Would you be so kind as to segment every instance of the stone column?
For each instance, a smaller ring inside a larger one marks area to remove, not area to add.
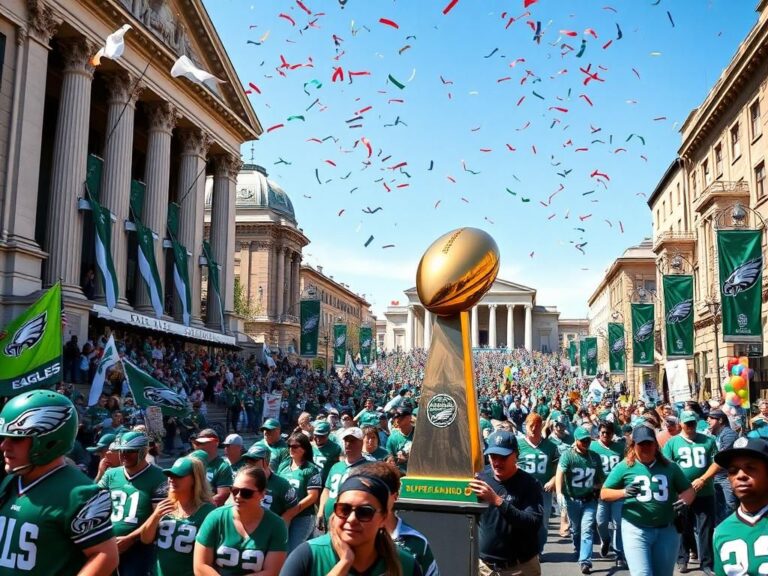
[[[301,297],[300,272],[301,253],[299,252],[294,253],[292,278],[293,280],[293,289],[292,289],[294,308],[294,314],[298,319],[300,316],[300,312],[299,308]]]
[[[268,258],[267,265],[268,269],[267,280],[269,283],[269,289],[267,306],[268,314],[274,321],[278,321],[279,313],[277,309],[278,278],[277,266],[277,262],[279,258],[279,247],[273,243],[268,251]]]
[[[254,304],[254,309],[261,307],[257,315],[268,315],[268,302],[265,306],[263,299],[259,299],[259,276],[258,278],[259,252],[262,250],[268,250],[268,246],[263,246],[260,242],[250,241],[250,251],[249,255],[250,261],[248,284],[249,301]],[[262,296],[267,287],[268,286],[262,286]],[[265,265],[269,265],[268,257]],[[266,294],[269,298],[269,293]]]
[[[479,347],[479,328],[478,309],[478,305],[474,305],[471,310],[471,346],[475,348]]]
[[[116,219],[112,226],[112,256],[117,276],[119,295],[118,306],[129,307],[126,297],[127,289],[127,240],[124,224],[129,217],[135,106],[141,90],[134,76],[124,71],[104,75],[108,92],[106,134],[100,203],[114,215]]]
[[[61,54],[64,64],[56,129],[54,138],[50,196],[46,232],[46,249],[49,255],[46,268],[45,283],[50,286],[61,279],[64,294],[73,298],[84,299],[80,286],[83,221],[77,206],[77,198],[84,196],[93,69],[88,60],[95,51],[95,46],[81,38],[61,43]]]
[[[507,304],[507,324],[506,328],[507,350],[514,350],[514,304]]]
[[[432,320],[432,315],[430,311],[425,308],[424,331],[424,341],[423,345],[425,349],[429,349],[431,342]]]
[[[525,347],[529,352],[532,351],[532,305],[526,303],[525,308]]]
[[[414,347],[414,313],[413,306],[409,305],[407,309],[406,337],[406,351],[411,351]]]
[[[278,322],[280,322],[284,313],[284,301],[285,279],[285,248],[279,247],[277,250],[277,266],[276,305],[276,310],[275,312]]]
[[[250,252],[250,242],[244,241],[240,243],[240,280],[243,296],[247,303],[251,299],[250,276],[251,255]]]
[[[154,244],[154,252],[161,283],[165,282],[165,250],[162,243],[166,236],[169,195],[171,144],[172,133],[179,115],[175,107],[165,102],[160,103],[144,104],[143,108],[148,118],[149,125],[144,174],[145,192],[143,207],[143,224],[157,234],[158,238]],[[140,275],[137,281],[139,285],[137,292],[136,308],[142,312],[153,313],[150,296]],[[165,302],[165,292],[162,298]]]
[[[219,274],[219,281],[225,316],[231,314],[233,309],[233,289],[234,285],[233,270],[235,235],[235,209],[236,179],[242,164],[241,159],[229,154],[215,156],[215,170],[213,182],[210,237],[212,256],[221,267]],[[210,299],[207,308],[207,322],[210,326],[226,332],[226,318],[224,326],[220,326],[221,318],[217,309],[218,305],[212,298],[213,290],[209,280],[208,294]]]
[[[181,131],[182,152],[180,158],[177,200],[181,206],[179,240],[191,255],[188,262],[190,289],[192,302],[190,314],[192,323],[199,326],[203,324],[200,317],[201,309],[201,273],[199,261],[202,250],[204,207],[204,197],[206,157],[210,143],[210,138],[208,134],[196,128]]]
[[[285,285],[284,286],[284,314],[291,315],[295,314],[292,308],[292,293],[291,289],[292,277],[292,266],[291,262],[292,256],[292,251],[286,247],[284,258],[285,259],[284,268]]]
[[[488,306],[489,310],[489,348],[496,348],[497,344],[496,337],[496,304],[491,304]]]

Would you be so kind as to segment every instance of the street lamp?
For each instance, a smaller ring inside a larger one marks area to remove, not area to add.
[[[719,395],[720,379],[720,367],[719,352],[718,329],[718,316],[721,310],[721,302],[710,295],[705,300],[705,304],[713,320],[714,338],[714,345],[715,363],[716,367],[715,372],[715,377],[717,384],[718,393]],[[710,397],[712,397],[713,391],[710,384]]]

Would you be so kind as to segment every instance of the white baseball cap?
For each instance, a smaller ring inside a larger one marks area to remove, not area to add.
[[[348,436],[352,436],[357,439],[362,440],[364,436],[362,430],[358,427],[350,427],[340,430],[338,433],[338,439],[342,440]]]
[[[244,444],[243,439],[240,435],[236,434],[231,434],[227,436],[222,444],[222,446],[234,445],[239,446],[243,446]]]

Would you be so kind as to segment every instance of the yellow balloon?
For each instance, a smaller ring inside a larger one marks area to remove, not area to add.
[[[748,368],[749,364],[749,360],[748,357],[740,357],[739,360],[739,364],[741,364],[743,366]]]
[[[737,395],[744,400],[745,399],[748,397],[748,392],[746,389],[742,389],[737,391]]]

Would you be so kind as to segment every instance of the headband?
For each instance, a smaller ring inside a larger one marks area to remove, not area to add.
[[[361,474],[349,477],[342,483],[339,489],[338,496],[347,491],[359,491],[368,493],[378,500],[383,510],[387,511],[390,493],[389,489],[381,479],[373,477],[367,476]]]

